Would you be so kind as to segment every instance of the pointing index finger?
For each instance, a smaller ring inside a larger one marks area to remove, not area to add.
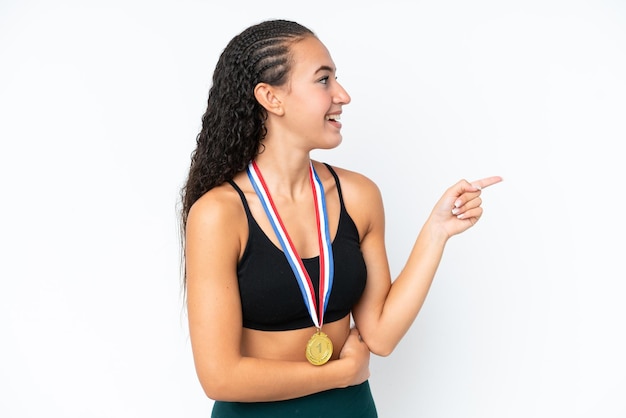
[[[484,188],[500,182],[503,180],[502,177],[498,176],[493,176],[489,177],[478,180],[471,182],[472,185],[478,189],[481,190]]]

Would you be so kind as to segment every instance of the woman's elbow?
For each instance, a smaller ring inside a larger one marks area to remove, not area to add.
[[[365,342],[369,348],[371,353],[381,357],[386,357],[390,355],[394,350],[396,346],[395,344],[390,344],[384,341],[371,341],[371,343],[365,339]]]
[[[236,393],[224,379],[217,378],[219,379],[200,380],[201,386],[206,396],[210,399],[216,401],[236,401],[237,399],[233,395]]]
[[[217,401],[233,401],[233,394],[237,393],[233,389],[233,383],[231,378],[232,374],[222,370],[210,371],[205,371],[197,374],[201,386],[206,396],[211,399]]]

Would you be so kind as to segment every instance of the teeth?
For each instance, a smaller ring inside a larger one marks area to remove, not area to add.
[[[338,115],[328,115],[324,118],[327,120],[331,120],[338,121],[340,120],[340,115],[336,114]]]

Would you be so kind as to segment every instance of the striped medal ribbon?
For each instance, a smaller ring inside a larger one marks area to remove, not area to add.
[[[256,193],[259,198],[299,285],[307,309],[316,328],[316,332],[309,341],[305,350],[305,354],[309,362],[315,365],[325,364],[330,358],[332,354],[332,342],[328,336],[321,331],[333,281],[334,268],[333,264],[332,245],[330,238],[327,212],[323,186],[311,162],[310,167],[310,180],[314,201],[320,253],[319,260],[320,265],[319,272],[319,298],[317,302],[312,281],[287,232],[275,206],[267,186],[255,161],[251,161],[247,168],[247,174]]]

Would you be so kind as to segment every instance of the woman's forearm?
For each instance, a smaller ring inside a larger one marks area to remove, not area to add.
[[[249,357],[233,357],[219,361],[196,353],[196,370],[203,389],[208,397],[215,400],[245,402],[275,401],[295,398],[326,390],[361,384],[370,377],[369,364],[370,351],[360,338],[358,330],[353,328],[350,332],[337,359],[317,367],[307,362],[274,360]]]
[[[339,359],[322,366],[315,366],[305,362],[291,362],[242,357],[236,364],[228,367],[217,367],[213,370],[198,371],[200,382],[207,396],[214,400],[244,402],[276,401],[295,398],[334,388],[348,386],[349,380],[344,370],[348,370]]]
[[[376,332],[368,333],[366,342],[374,354],[384,356],[389,355],[406,333],[416,318],[424,303],[443,255],[447,237],[443,235],[432,232],[427,223],[418,236],[404,268],[391,285],[380,314],[376,328]]]

